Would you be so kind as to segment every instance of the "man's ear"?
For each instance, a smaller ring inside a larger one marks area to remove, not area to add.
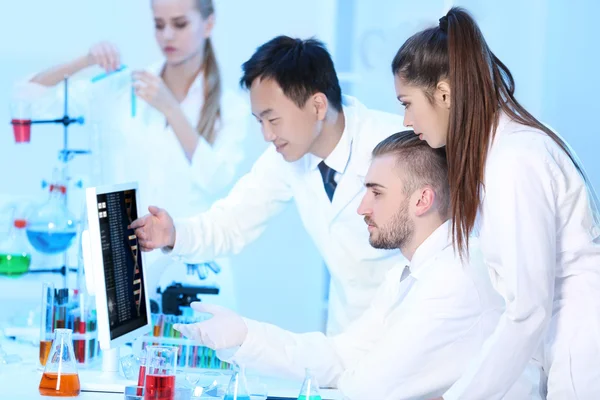
[[[328,100],[325,94],[319,92],[313,95],[311,100],[317,117],[317,120],[321,121],[325,119],[327,113],[328,107]]]
[[[416,216],[421,216],[427,213],[432,207],[434,203],[435,199],[435,192],[430,186],[426,186],[420,190],[418,194],[415,212]]]

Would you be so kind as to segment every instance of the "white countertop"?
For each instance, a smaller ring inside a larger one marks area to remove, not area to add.
[[[38,389],[42,373],[37,367],[38,348],[30,344],[4,340],[0,340],[3,349],[9,354],[19,354],[23,361],[16,364],[0,365],[0,399],[9,400],[49,399],[48,397],[40,395]],[[296,399],[302,382],[298,382],[266,377],[260,377],[261,382],[267,385],[269,396],[275,396]],[[76,398],[87,399],[103,399],[108,400],[123,399],[123,393],[89,392],[83,392]],[[337,390],[321,389],[322,399],[341,400],[341,396]],[[80,381],[94,377],[95,371],[80,370]],[[135,382],[131,381],[131,385],[135,385]]]
[[[31,274],[17,279],[0,276],[0,344],[8,354],[19,354],[23,361],[17,364],[0,365],[0,400],[23,400],[49,398],[40,395],[38,389],[42,372],[37,370],[38,346],[31,343],[36,341],[39,321],[35,320],[35,313],[39,313],[41,288],[44,281],[52,281],[59,285],[63,279],[60,275],[52,274],[45,274],[35,275]],[[266,377],[259,377],[260,381],[266,384],[270,396],[284,397],[296,399],[301,386],[301,382],[292,381]],[[17,342],[3,338],[3,329],[15,322],[15,318],[19,320],[17,325],[30,324],[30,328],[24,328],[22,333],[32,337],[29,342]],[[81,392],[78,398],[87,399],[123,399],[123,393],[113,393]],[[320,394],[324,400],[329,399],[336,400],[343,399],[338,391],[323,389]],[[80,380],[84,385],[84,380],[93,379],[99,372],[80,370]],[[132,380],[131,385],[136,385]]]

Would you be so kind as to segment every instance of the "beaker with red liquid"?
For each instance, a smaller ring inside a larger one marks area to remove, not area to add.
[[[29,143],[31,138],[31,126],[32,122],[31,117],[31,103],[23,99],[15,99],[10,103],[11,118],[11,122],[13,129],[14,138],[16,143]]]
[[[175,385],[178,347],[169,346],[148,346],[146,349],[146,371],[144,389],[144,400],[175,400]]]

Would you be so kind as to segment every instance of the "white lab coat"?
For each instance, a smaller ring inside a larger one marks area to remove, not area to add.
[[[138,216],[146,214],[148,205],[156,205],[169,211],[174,218],[190,216],[208,209],[214,201],[223,196],[232,184],[244,155],[243,145],[250,119],[250,111],[246,102],[238,95],[230,91],[224,91],[222,99],[222,119],[214,146],[210,145],[201,137],[192,160],[188,161],[175,133],[166,123],[164,115],[139,98],[136,102],[136,115],[132,118],[131,107],[131,71],[125,70],[93,84],[89,79],[72,79],[69,88],[70,111],[74,115],[84,114],[87,124],[97,129],[99,142],[94,150],[100,153],[95,155],[100,161],[100,181],[94,184],[110,184],[137,181],[139,189]],[[146,275],[151,287],[159,285],[163,288],[175,281],[198,285],[203,284],[215,284],[221,287],[221,295],[206,300],[236,309],[235,292],[230,268],[227,259],[216,260],[222,269],[219,275],[211,274],[205,282],[186,275],[186,266],[159,252],[145,253]],[[62,111],[63,85],[51,89],[25,80],[17,85],[15,96],[31,100],[35,117],[54,117]],[[190,88],[187,97],[179,104],[193,127],[197,125],[203,100],[203,78],[200,73]],[[164,62],[159,62],[146,69],[156,75],[160,75]]]
[[[487,336],[493,331],[503,306],[502,299],[493,291],[485,267],[475,248],[471,261],[463,265],[453,249],[450,233],[450,224],[446,222],[430,235],[417,249],[409,265],[410,275],[404,273],[405,265],[398,265],[389,272],[368,310],[343,333],[329,338],[319,332],[300,334],[293,333],[269,324],[246,319],[248,334],[242,346],[231,356],[226,357],[230,350],[218,352],[224,359],[264,373],[302,380],[305,368],[312,368],[321,387],[337,387],[346,398],[355,400],[372,399],[386,400],[429,399],[439,396],[457,380],[468,364],[469,358],[477,354]],[[516,400],[539,399],[535,384],[524,376],[507,398]]]
[[[371,160],[371,152],[375,145],[388,136],[403,129],[402,117],[368,109],[353,98],[344,97],[345,129],[338,144],[325,162],[338,172],[338,183],[332,203],[327,197],[318,165],[321,159],[309,153],[296,162],[288,163],[271,147],[258,159],[250,173],[240,179],[226,198],[217,202],[209,211],[190,219],[176,221],[177,238],[172,254],[180,259],[203,260],[238,252],[263,232],[269,219],[279,213],[287,202],[295,201],[303,224],[323,257],[331,275],[329,298],[328,333],[339,333],[365,311],[389,268],[406,261],[398,250],[376,250],[369,245],[368,232],[362,217],[356,213],[364,191],[364,179]]]
[[[498,399],[516,378],[531,357],[541,364],[548,377],[548,399],[597,399],[600,394],[600,230],[594,221],[586,186],[582,178],[569,158],[552,139],[542,132],[519,124],[502,115],[489,154],[486,166],[484,195],[478,225],[483,253],[495,287],[505,299],[507,306],[497,328],[467,372],[443,398],[447,400]]]

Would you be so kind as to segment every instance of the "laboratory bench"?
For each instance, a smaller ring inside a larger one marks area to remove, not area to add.
[[[0,346],[9,355],[15,354],[22,358],[20,362],[12,364],[0,364],[0,400],[23,400],[49,398],[40,395],[38,389],[42,373],[38,368],[37,364],[39,355],[38,341],[36,335],[39,331],[39,326],[24,327],[17,330],[13,329],[5,329],[11,324],[5,319],[0,321]],[[270,399],[297,399],[302,382],[266,377],[259,377],[261,383],[266,384]],[[77,398],[86,399],[100,399],[111,400],[124,398],[123,393],[94,392],[82,391]],[[6,293],[0,295],[0,300],[4,306],[0,308],[11,310],[12,319],[15,319],[14,312],[21,309],[26,315],[29,305],[25,306],[18,300],[7,301]],[[92,368],[79,368],[79,373],[82,386],[100,374],[100,362],[96,362]],[[322,399],[339,400],[343,398],[337,390],[322,389]],[[27,339],[21,338],[17,340],[6,338],[3,334],[10,332],[18,335],[21,330]],[[29,282],[33,293],[40,293],[37,289],[39,282]],[[22,292],[16,297],[23,301],[26,297]],[[135,386],[136,381],[127,381],[127,385]],[[120,352],[122,356],[127,352],[131,348],[126,348]],[[36,298],[35,305],[40,302]],[[122,383],[125,378],[120,378]]]
[[[22,358],[21,362],[13,364],[0,365],[0,400],[22,400],[51,398],[40,395],[38,389],[42,373],[37,366],[38,348],[30,343],[2,339],[0,343],[7,354],[17,354]],[[269,395],[268,399],[297,399],[302,382],[266,377],[260,377],[260,381],[267,386]],[[82,391],[77,398],[86,399],[102,399],[111,400],[124,398],[123,393],[92,392]],[[342,397],[337,390],[327,389],[321,389],[322,400],[341,400]],[[83,369],[78,371],[83,385],[83,381],[100,372]],[[131,380],[128,384],[134,386],[135,382]]]

